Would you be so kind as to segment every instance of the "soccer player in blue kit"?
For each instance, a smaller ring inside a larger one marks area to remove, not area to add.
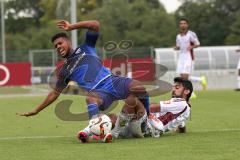
[[[125,100],[125,106],[131,109],[137,106],[144,107],[149,114],[149,98],[145,88],[139,81],[124,77],[114,76],[107,68],[103,66],[101,61],[96,53],[95,45],[99,36],[99,21],[81,21],[71,25],[68,21],[62,20],[57,23],[58,27],[66,31],[70,31],[76,29],[87,29],[85,40],[83,44],[82,44],[74,50],[72,46],[71,42],[68,37],[65,33],[58,33],[52,37],[52,42],[56,50],[57,54],[66,59],[65,63],[62,67],[59,73],[57,82],[54,89],[50,92],[45,100],[38,106],[32,111],[20,114],[22,116],[26,116],[26,117],[35,115],[48,106],[58,98],[61,93],[67,86],[69,81],[73,81],[77,82],[80,87],[87,91],[86,101],[89,117],[90,120],[94,115],[98,115],[100,110],[106,110],[114,101],[119,100]],[[88,142],[89,134],[89,128],[88,126],[77,134],[80,141],[84,142]],[[143,116],[146,113],[137,113],[139,117]],[[119,113],[124,116],[128,113]],[[109,138],[104,137],[104,141]]]

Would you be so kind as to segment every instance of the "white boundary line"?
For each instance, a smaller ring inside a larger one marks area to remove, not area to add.
[[[12,140],[27,139],[47,139],[62,138],[76,138],[73,136],[32,136],[26,137],[28,136],[24,137],[25,136],[21,137],[0,137],[0,141],[7,140]],[[187,133],[202,133],[217,132],[224,132],[235,131],[239,131],[240,133],[240,129],[221,129],[217,130],[206,130],[192,131]]]
[[[0,137],[0,141],[3,140],[11,140],[26,139],[45,139],[60,138],[73,138],[73,136],[31,136],[27,137],[23,136],[24,137]]]

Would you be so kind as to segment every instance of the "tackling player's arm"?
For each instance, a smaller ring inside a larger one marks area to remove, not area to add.
[[[161,107],[160,104],[151,104],[150,107],[150,113],[156,113],[161,111]]]
[[[58,27],[66,31],[70,31],[76,29],[82,28],[89,29],[91,31],[95,32],[99,32],[99,26],[100,26],[99,22],[95,20],[87,21],[81,21],[74,24],[70,24],[68,21],[62,20],[60,21],[58,21],[57,24]]]
[[[51,91],[43,102],[44,103],[42,103],[33,110],[29,112],[18,114],[21,116],[26,116],[26,117],[35,115],[37,114],[42,110],[48,106],[52,103],[59,97],[60,93],[60,92],[54,90],[52,91]]]

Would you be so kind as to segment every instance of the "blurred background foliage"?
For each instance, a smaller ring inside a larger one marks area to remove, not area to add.
[[[98,43],[98,47],[102,47],[106,41],[114,41],[118,42],[123,39],[132,40],[135,47],[151,46],[156,47],[171,47],[175,45],[175,38],[178,31],[178,20],[182,17],[189,19],[191,29],[197,33],[203,46],[222,45],[235,45],[240,44],[240,0],[181,0],[182,4],[175,13],[167,13],[163,5],[157,0],[77,0],[77,21],[84,20],[95,19],[101,22],[101,36]],[[5,20],[6,42],[6,50],[11,51],[11,50],[26,51],[32,49],[49,49],[53,47],[50,41],[52,35],[60,31],[56,26],[56,21],[60,19],[65,19],[70,21],[70,0],[9,0],[5,2]],[[82,43],[85,30],[78,30],[78,43]]]

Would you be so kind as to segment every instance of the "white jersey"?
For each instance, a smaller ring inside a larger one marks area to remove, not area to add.
[[[185,35],[178,34],[176,38],[176,46],[179,47],[180,51],[179,49],[178,61],[177,68],[177,73],[181,74],[184,73],[190,74],[192,72],[193,68],[193,62],[192,62],[194,59],[193,50],[188,50],[188,47],[192,45],[192,44],[196,45],[200,45],[200,43],[197,36],[195,32],[189,30]]]
[[[160,101],[160,112],[158,113],[156,113],[156,115],[163,125],[163,132],[166,132],[175,129],[180,126],[183,127],[185,126],[185,123],[188,118],[189,118],[191,109],[189,105],[184,99],[178,98],[172,98],[168,101]]]

